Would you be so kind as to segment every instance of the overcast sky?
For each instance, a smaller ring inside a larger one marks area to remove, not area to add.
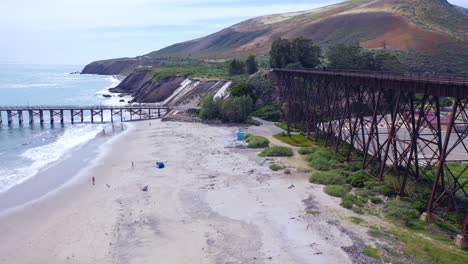
[[[266,0],[105,0],[0,0],[0,62],[15,63],[62,64],[85,64],[94,60],[121,57],[128,57],[145,54],[174,43],[204,36],[246,19],[261,15],[305,10],[336,3],[343,0],[296,0],[292,1]],[[452,4],[468,7],[468,0],[450,0]]]

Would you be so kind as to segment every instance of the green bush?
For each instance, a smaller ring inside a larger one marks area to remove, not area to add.
[[[329,185],[324,187],[324,192],[328,194],[329,195],[336,197],[342,197],[348,193],[349,193],[352,188],[348,185]]]
[[[291,171],[288,169],[287,169],[283,171],[285,172],[283,173],[287,174],[291,174]]]
[[[220,118],[220,112],[222,100],[220,99],[216,99],[214,98],[214,94],[211,94],[204,97],[200,100],[200,112],[199,114],[201,119],[206,120],[208,120]]]
[[[387,202],[384,206],[384,211],[389,217],[402,222],[406,225],[408,226],[412,220],[415,220],[419,218],[419,214],[421,214],[416,210],[411,208],[411,204],[407,202],[403,201],[394,200]]]
[[[256,136],[249,134],[247,134],[245,138],[246,141],[249,148],[263,148],[268,147],[270,142],[269,141],[267,138],[260,136]]]
[[[376,249],[370,246],[366,246],[363,251],[362,253],[367,256],[371,257],[375,259],[380,260],[380,252]]]
[[[373,187],[379,185],[377,184],[379,183],[374,180],[370,179],[370,180],[364,182],[364,187],[367,189],[372,190]]]
[[[251,97],[247,95],[244,95],[239,97],[230,97],[226,99],[222,100],[221,109],[221,118],[225,121],[229,122],[240,123],[245,122],[252,112],[253,108],[253,102]]]
[[[368,196],[368,191],[367,191],[363,189],[356,189],[354,193],[355,193],[355,195],[360,197],[367,198]]]
[[[275,138],[287,144],[298,147],[310,147],[314,144],[312,140],[301,134],[291,134],[290,136],[285,133],[281,133],[273,136]]]
[[[355,162],[350,162],[350,163],[346,165],[346,169],[350,171],[355,172],[360,171],[362,168],[362,162],[358,161],[353,161]]]
[[[346,178],[345,173],[341,170],[332,170],[330,171],[322,171],[314,172],[309,178],[309,182],[314,183],[328,185],[334,185],[343,184],[346,182]]]
[[[282,169],[284,169],[284,167],[276,164],[273,164],[269,166],[270,169],[274,171],[278,171]]]
[[[370,197],[370,201],[375,204],[380,204],[384,201],[379,197],[375,196],[371,196],[373,197]]]
[[[263,150],[259,155],[261,157],[288,157],[293,156],[293,151],[291,148],[279,146],[272,146],[274,147],[269,147]]]
[[[318,156],[314,155],[310,162],[310,165],[314,168],[318,170],[324,171],[328,171],[340,167],[337,161],[335,160],[330,160],[323,157]]]
[[[299,154],[302,155],[308,155],[314,153],[317,149],[317,147],[301,147],[298,151]]]
[[[266,105],[264,106],[259,108],[255,111],[254,115],[262,119],[269,121],[274,121],[272,122],[279,121],[281,118],[281,114],[280,110],[276,107],[272,105]]]
[[[361,171],[362,172],[356,172],[347,177],[346,180],[347,183],[352,184],[350,185],[357,188],[361,188],[365,186],[364,184],[368,179],[369,178],[367,174],[366,173]]]
[[[253,102],[251,96],[245,95],[238,97],[230,97],[226,99],[214,98],[214,94],[211,94],[204,97],[200,100],[200,118],[204,120],[221,119],[226,122],[233,122],[240,123],[245,122],[250,115],[252,111],[253,107]]]
[[[353,206],[353,202],[349,200],[342,200],[340,204],[343,207],[347,209],[351,209]]]

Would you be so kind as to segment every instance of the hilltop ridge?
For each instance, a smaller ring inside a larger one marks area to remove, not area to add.
[[[331,45],[342,44],[357,44],[368,49],[387,49],[402,52],[410,70],[418,69],[419,65],[427,65],[428,60],[432,61],[429,71],[450,71],[455,68],[459,72],[468,73],[468,40],[468,10],[451,4],[445,0],[352,0],[320,8],[298,12],[262,16],[250,19],[201,38],[175,44],[142,56],[145,61],[166,58],[223,59],[241,56],[248,54],[264,54],[268,52],[274,39],[281,37],[286,38],[304,37],[311,39],[317,44],[325,48]]]

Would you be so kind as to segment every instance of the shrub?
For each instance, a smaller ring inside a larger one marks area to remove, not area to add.
[[[278,171],[282,169],[284,169],[284,167],[276,164],[271,164],[269,168],[274,171]]]
[[[354,193],[355,193],[355,195],[360,197],[367,198],[368,196],[368,192],[366,190],[362,189],[356,189]]]
[[[384,211],[389,217],[402,222],[406,225],[408,226],[412,220],[418,219],[420,213],[416,210],[411,208],[411,205],[407,202],[395,200],[391,201],[387,202],[384,207]]]
[[[337,161],[332,160],[329,160],[323,157],[318,157],[314,155],[310,162],[310,165],[314,168],[318,170],[324,171],[328,171],[336,168],[339,167],[336,162]]]
[[[336,197],[342,197],[348,193],[349,193],[352,188],[348,185],[329,185],[324,187],[324,192],[328,194],[329,195]]]
[[[200,100],[200,112],[199,114],[201,119],[206,120],[215,119],[220,117],[221,101],[221,99],[216,99],[214,98],[214,94],[211,94],[204,97]]]
[[[374,180],[370,179],[372,180],[365,181],[364,183],[364,187],[368,189],[372,189],[373,187],[378,185],[378,183]]]
[[[298,151],[299,154],[302,155],[308,155],[313,153],[318,149],[315,147],[301,147]]]
[[[291,174],[291,171],[288,169],[287,169],[283,171],[285,172],[283,173],[287,174]]]
[[[347,209],[351,209],[353,206],[353,202],[348,200],[342,200],[340,204],[343,207]]]
[[[259,156],[264,157],[288,157],[293,156],[293,151],[291,148],[279,146],[272,146],[274,147],[269,147],[263,150],[259,155]]]
[[[272,105],[266,105],[260,108],[255,111],[254,115],[262,119],[269,121],[274,121],[272,122],[279,121],[281,118],[281,114],[280,110],[276,107]]]
[[[221,116],[224,121],[239,123],[246,121],[253,109],[253,102],[251,97],[247,95],[244,95],[239,97],[230,97],[226,99],[222,100],[221,109]]]
[[[340,204],[343,207],[349,209],[351,209],[356,201],[358,200],[358,197],[352,194],[348,194],[344,195]]]
[[[367,256],[371,257],[375,259],[380,259],[380,254],[378,250],[377,249],[370,246],[366,246],[363,251],[362,253]]]
[[[248,134],[247,134],[245,138],[249,148],[264,148],[269,146],[269,141],[267,138],[260,136],[256,136]]]
[[[231,87],[230,90],[230,95],[235,97],[239,97],[245,95],[246,95],[252,96],[252,89],[250,85],[243,83],[239,83],[241,84],[236,84]]]
[[[285,133],[280,133],[282,134],[277,134],[272,137],[274,137],[279,140],[287,144],[298,147],[309,147],[313,145],[314,144],[312,140],[301,134],[291,134],[290,136]]]
[[[343,184],[346,182],[345,179],[346,178],[343,171],[339,170],[333,170],[329,171],[321,171],[313,173],[309,178],[309,182],[314,183],[328,185],[332,185]]]
[[[361,188],[365,186],[364,184],[365,182],[368,178],[367,174],[364,172],[356,172],[346,178],[346,182],[350,184],[352,184],[350,185],[357,188]]]
[[[351,161],[348,165],[347,163],[346,169],[350,171],[355,172],[360,171],[362,168],[362,162],[356,161],[352,162]]]
[[[370,201],[375,204],[379,204],[383,202],[383,200],[379,197],[375,196],[371,196],[373,197],[370,197]]]

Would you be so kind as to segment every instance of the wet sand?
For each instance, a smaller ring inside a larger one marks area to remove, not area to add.
[[[346,210],[340,208],[338,200],[323,193],[320,186],[312,185],[307,182],[307,174],[295,171],[290,175],[268,170],[271,160],[258,157],[258,150],[225,148],[227,142],[233,138],[236,127],[209,126],[201,124],[152,121],[151,127],[147,121],[135,123],[129,132],[124,134],[109,146],[110,150],[100,158],[95,167],[82,175],[73,183],[29,205],[0,217],[0,263],[225,263],[350,263],[356,260],[342,248],[351,247],[357,238],[344,233],[332,220],[346,217]],[[253,134],[273,134],[275,129],[271,125],[248,128]],[[306,210],[329,211],[331,216],[307,214]],[[165,161],[165,169],[154,168],[157,160]],[[286,159],[275,159],[275,162],[289,164]],[[91,180],[94,175],[97,183],[93,186]],[[141,191],[147,184],[148,192]]]

